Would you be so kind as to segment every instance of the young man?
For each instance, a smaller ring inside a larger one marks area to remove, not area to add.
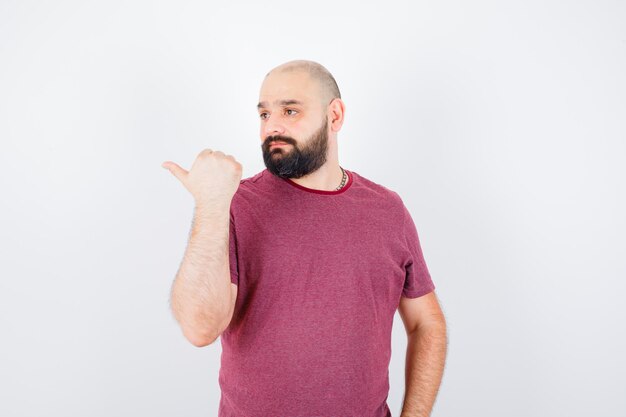
[[[258,108],[262,154],[266,169],[242,181],[242,166],[230,155],[208,149],[201,151],[189,172],[170,161],[163,163],[194,196],[196,204],[193,229],[183,261],[172,288],[171,307],[186,337],[196,346],[206,346],[221,336],[222,352],[219,380],[221,391],[219,417],[326,416],[391,417],[387,399],[389,389],[388,370],[391,352],[391,332],[394,313],[398,310],[407,332],[406,389],[401,417],[429,416],[442,378],[447,346],[446,326],[422,252],[416,227],[399,194],[339,165],[337,135],[344,121],[345,107],[335,80],[323,66],[315,62],[298,60],[279,65],[267,74],[261,86]]]

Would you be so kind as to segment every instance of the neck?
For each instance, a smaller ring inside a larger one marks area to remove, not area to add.
[[[291,178],[290,180],[299,185],[316,190],[333,191],[340,185],[343,177],[343,172],[337,161],[334,163],[327,163],[314,172],[300,178]]]

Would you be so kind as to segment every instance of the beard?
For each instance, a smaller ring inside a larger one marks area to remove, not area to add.
[[[282,178],[299,178],[315,171],[325,164],[327,159],[328,139],[328,122],[325,117],[322,125],[305,143],[301,148],[293,138],[284,136],[268,136],[262,144],[263,157],[266,168],[273,174]],[[286,143],[287,145],[271,148],[269,147],[271,141],[281,141]]]

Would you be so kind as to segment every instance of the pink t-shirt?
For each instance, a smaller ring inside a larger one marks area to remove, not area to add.
[[[351,171],[346,185],[338,191],[321,191],[303,187],[288,179],[280,178],[266,169],[242,181],[231,203],[230,253],[231,282],[238,284],[238,293],[232,321],[221,336],[222,353],[219,380],[221,390],[218,417],[390,417],[391,413],[386,402],[389,390],[388,370],[391,352],[391,334],[393,319],[401,296],[415,298],[431,292],[435,288],[423,257],[416,228],[410,214],[398,194]]]

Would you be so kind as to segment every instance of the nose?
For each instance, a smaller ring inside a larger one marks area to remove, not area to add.
[[[263,140],[269,136],[284,135],[284,127],[277,118],[272,118],[270,115],[265,121],[261,128],[262,134],[262,138]]]

